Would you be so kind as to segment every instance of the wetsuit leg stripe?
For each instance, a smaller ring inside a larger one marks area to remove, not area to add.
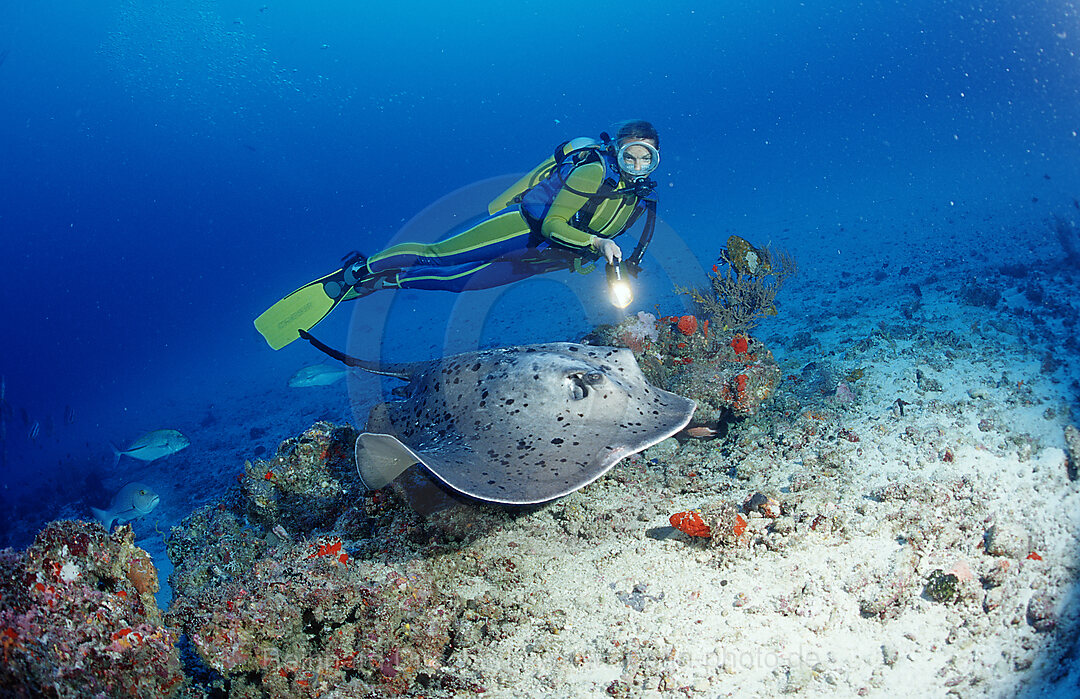
[[[503,254],[510,250],[524,247],[524,242],[530,234],[529,227],[516,208],[504,210],[493,216],[484,219],[470,228],[445,240],[430,244],[416,243],[404,243],[390,247],[368,259],[368,266],[373,274],[394,269],[407,269],[417,264],[425,266],[452,266],[474,262],[490,260]]]
[[[412,275],[405,273],[398,275],[398,285],[406,284],[410,282],[429,281],[448,281],[475,274],[477,272],[490,266],[493,263],[486,263],[475,267],[455,274],[443,275],[434,274]]]

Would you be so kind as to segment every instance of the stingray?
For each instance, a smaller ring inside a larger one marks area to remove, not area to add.
[[[365,487],[378,490],[417,463],[449,490],[485,502],[516,505],[538,504],[562,497],[598,479],[622,459],[674,435],[687,425],[695,409],[694,401],[648,384],[630,349],[563,343],[505,347],[454,355],[426,362],[399,364],[381,364],[350,357],[323,344],[306,332],[299,334],[319,349],[348,365],[409,382],[395,391],[403,399],[385,403],[358,438],[355,447],[357,466]]]

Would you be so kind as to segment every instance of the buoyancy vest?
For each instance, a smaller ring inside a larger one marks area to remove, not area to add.
[[[584,150],[600,150],[606,146],[599,140],[588,137],[579,137],[563,143],[557,147],[552,155],[521,178],[510,187],[489,203],[488,212],[493,214],[513,204],[520,203],[524,194],[542,181],[550,177],[557,167],[565,163],[568,159]]]
[[[600,139],[581,137],[560,144],[551,156],[490,202],[488,209],[491,215],[513,204],[519,204],[526,218],[534,223],[542,221],[559,191],[567,187],[566,180],[575,167],[592,162],[601,162],[605,169],[601,186],[597,193],[579,193],[590,200],[577,215],[578,225],[588,221],[598,206],[606,200],[636,196],[630,192],[616,193],[622,176],[610,147],[611,139],[605,132]],[[655,183],[646,179],[646,185],[636,197],[635,210],[627,223],[628,228],[643,212],[647,213],[645,226],[638,244],[627,260],[631,272],[636,276],[646,249],[654,232],[656,213],[656,199],[651,193]]]

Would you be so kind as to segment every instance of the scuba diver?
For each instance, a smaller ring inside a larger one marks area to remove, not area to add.
[[[292,292],[258,317],[254,324],[272,348],[280,349],[311,329],[343,301],[362,297],[383,289],[417,289],[455,291],[491,288],[559,269],[588,272],[601,257],[606,261],[615,306],[626,307],[632,298],[623,277],[624,271],[636,276],[654,228],[656,215],[655,182],[649,177],[659,165],[659,135],[648,121],[637,120],[621,123],[614,139],[604,132],[599,139],[577,138],[557,146],[553,155],[491,202],[486,217],[458,233],[434,243],[399,243],[366,258],[355,252],[343,258],[343,267]],[[643,213],[647,216],[637,247],[626,259],[614,238],[631,228]]]

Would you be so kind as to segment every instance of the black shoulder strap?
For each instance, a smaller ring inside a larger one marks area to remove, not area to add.
[[[570,140],[563,142],[556,147],[554,151],[553,156],[556,166],[561,165],[569,154],[565,149],[570,144]]]

